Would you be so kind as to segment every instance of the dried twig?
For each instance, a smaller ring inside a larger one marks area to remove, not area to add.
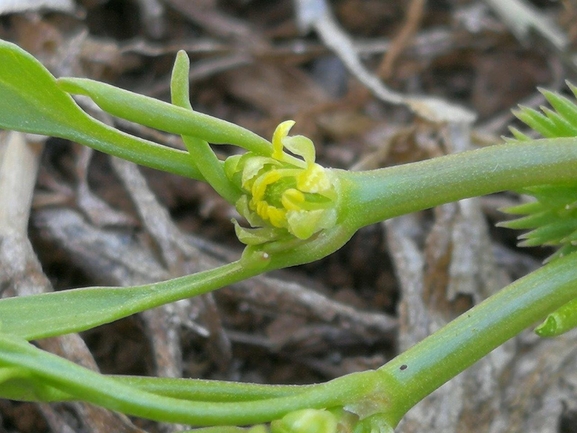
[[[383,101],[394,104],[402,104],[406,105],[423,118],[435,123],[454,122],[472,123],[476,118],[475,114],[464,108],[448,102],[440,98],[420,96],[407,96],[386,87],[378,77],[367,70],[360,60],[354,44],[348,34],[338,25],[325,0],[296,0],[297,16],[300,27],[304,30],[314,28],[327,46],[337,54],[353,75],[367,87],[376,96]]]

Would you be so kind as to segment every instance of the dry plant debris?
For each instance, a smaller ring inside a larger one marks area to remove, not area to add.
[[[186,49],[193,61],[190,76],[194,108],[236,122],[267,137],[281,120],[296,118],[298,131],[313,138],[324,165],[368,168],[404,163],[494,143],[512,118],[508,110],[520,102],[540,105],[537,85],[559,90],[564,79],[575,75],[576,3],[572,2],[466,0],[391,2],[351,0],[247,1],[120,0],[36,1],[19,2],[0,0],[0,38],[15,42],[42,60],[55,74],[91,77],[155,97],[167,98],[170,67],[177,49]],[[302,383],[326,380],[353,371],[376,367],[536,265],[548,252],[515,249],[513,236],[491,226],[500,216],[496,209],[521,198],[505,194],[484,199],[466,200],[362,230],[344,249],[320,262],[251,280],[203,297],[180,302],[85,333],[38,342],[44,348],[104,372],[227,379],[273,383]],[[11,296],[97,284],[129,285],[155,281],[210,268],[238,256],[241,250],[229,220],[236,215],[208,186],[135,166],[81,148],[76,144],[12,133],[0,135],[0,294]],[[577,357],[574,333],[543,343],[527,333],[513,339],[419,404],[399,426],[398,432],[573,432],[577,410]],[[180,429],[119,416],[84,404],[39,405],[0,401],[0,432],[166,432]],[[176,138],[100,115],[103,120],[171,146],[183,146]],[[511,11],[525,20],[511,20]]]

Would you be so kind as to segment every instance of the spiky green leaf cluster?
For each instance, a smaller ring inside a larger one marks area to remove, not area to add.
[[[570,99],[559,94],[543,89],[539,89],[554,110],[544,106],[540,107],[542,112],[521,105],[518,110],[514,110],[513,113],[516,117],[545,138],[577,137],[577,104]],[[515,128],[511,127],[510,130],[515,138],[507,141],[531,141],[530,137],[524,134]],[[577,99],[577,87],[568,82],[566,83]]]
[[[566,186],[553,185],[538,186],[524,189],[523,192],[537,198],[534,201],[505,209],[508,214],[523,215],[519,218],[499,224],[510,229],[530,230],[519,237],[521,241],[519,245],[528,247],[541,245],[559,247],[557,251],[549,260],[557,256],[562,256],[577,250],[577,182],[576,185]]]
[[[515,215],[522,215],[517,219],[499,224],[511,229],[529,230],[520,236],[520,246],[553,246],[559,249],[548,260],[568,254],[577,250],[577,178],[574,183],[566,185],[542,185],[523,189],[518,192],[532,196],[537,200],[503,210]],[[522,107],[514,112],[515,116],[545,138],[577,137],[577,102],[554,92],[539,89],[554,110],[541,106],[541,112],[527,107]],[[510,128],[514,137],[506,141],[531,141],[530,137],[515,128]],[[577,98],[577,86],[567,83],[573,93]]]

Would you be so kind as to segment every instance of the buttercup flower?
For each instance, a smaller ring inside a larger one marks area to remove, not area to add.
[[[273,148],[270,156],[259,155],[252,152],[230,157],[225,161],[225,171],[230,180],[239,186],[244,193],[236,204],[237,211],[251,224],[252,229],[245,229],[236,224],[237,235],[242,242],[251,245],[260,244],[289,236],[304,240],[324,229],[332,227],[336,224],[336,178],[326,169],[315,162],[315,149],[311,140],[303,136],[287,136],[295,121],[285,121],[276,128],[272,141]]]

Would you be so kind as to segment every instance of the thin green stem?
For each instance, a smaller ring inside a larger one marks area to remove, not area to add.
[[[494,349],[569,301],[577,297],[577,267],[575,263],[577,256],[573,254],[553,261],[542,268],[511,284],[498,293],[466,312],[432,335],[403,353],[379,369],[391,404],[385,409],[391,425],[396,425],[402,416],[415,404],[446,382],[467,368]]]
[[[367,373],[359,373],[342,378],[338,383],[331,382],[310,387],[303,391],[294,395],[250,401],[216,403],[182,400],[152,393],[132,387],[39,349],[19,338],[0,333],[0,366],[17,368],[21,370],[24,378],[34,377],[34,381],[23,382],[19,385],[30,387],[42,395],[45,399],[50,400],[50,387],[97,405],[128,414],[154,420],[199,425],[241,425],[265,422],[280,418],[288,412],[308,408],[338,407],[362,398],[373,385],[367,380],[356,380],[357,377]],[[35,389],[35,380],[39,384],[39,388]]]
[[[263,400],[294,395],[307,391],[317,385],[275,385],[186,378],[175,378],[132,376],[104,375],[123,385],[161,396],[174,398],[181,400],[203,402],[234,402]],[[47,386],[42,393],[23,392],[21,385],[23,377],[27,373],[18,367],[2,367],[0,371],[0,398],[4,398],[31,401],[55,402],[74,401],[79,397],[65,392],[60,389]],[[32,376],[28,374],[26,379],[30,380]]]
[[[272,148],[270,142],[250,131],[232,123],[204,114],[188,110],[168,103],[93,80],[76,78],[59,78],[56,83],[63,90],[72,94],[79,94],[88,96],[105,111],[115,116],[147,126],[175,134],[198,137],[214,144],[232,144],[263,155],[270,155]]]
[[[155,394],[193,401],[235,402],[261,400],[294,395],[310,389],[316,385],[272,385],[211,380],[130,376],[110,376],[117,381]]]
[[[191,163],[189,154],[184,151],[160,145],[156,143],[124,133],[86,116],[86,124],[81,127],[77,124],[74,130],[57,136],[77,142],[102,152],[151,168],[198,180],[205,181],[204,177],[195,165]]]
[[[202,174],[206,180],[215,190],[218,194],[233,205],[240,198],[241,192],[227,177],[224,172],[223,163],[219,160],[207,141],[197,137],[185,135],[181,135],[183,141],[191,157],[191,164],[195,165]],[[190,62],[187,54],[183,51],[179,51],[176,58],[172,73],[171,82],[171,101],[175,105],[191,111],[193,110],[189,97],[189,76]]]
[[[308,261],[323,257],[342,246],[352,233],[340,226],[328,233],[324,233],[309,243],[305,242],[297,246],[269,252],[252,251],[245,253],[240,261],[227,264],[217,268],[170,280],[146,285],[122,288],[108,287],[97,287],[77,289],[22,297],[7,298],[0,300],[0,328],[2,332],[30,340],[83,331],[155,307],[182,299],[199,295],[252,277],[271,270],[303,263],[303,259]]]
[[[346,224],[358,228],[390,218],[465,198],[483,195],[505,190],[513,190],[536,184],[550,184],[574,181],[577,177],[577,140],[573,138],[537,140],[529,143],[508,143],[404,165],[362,172],[337,171],[343,192],[342,203],[342,219]]]

